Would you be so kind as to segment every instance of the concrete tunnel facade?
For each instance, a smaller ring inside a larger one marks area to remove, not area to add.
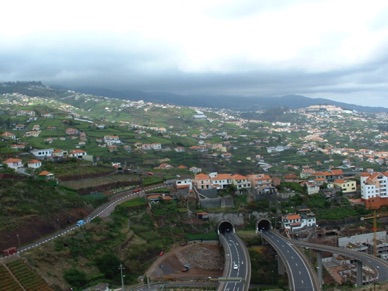
[[[217,231],[218,234],[224,234],[228,232],[235,232],[235,229],[233,225],[230,221],[225,220],[223,221],[222,221],[218,224]]]
[[[273,228],[271,223],[269,219],[263,218],[261,218],[257,223],[256,227],[256,231],[259,232],[262,230],[272,230]]]

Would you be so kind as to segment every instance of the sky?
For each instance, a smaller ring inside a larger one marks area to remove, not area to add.
[[[360,105],[388,107],[388,1],[384,0],[226,0],[68,0],[64,1],[42,0],[13,0],[2,3],[0,22],[0,82],[17,81],[41,81],[47,85],[59,85],[71,87],[97,87],[121,90],[130,89],[152,92],[168,92],[185,95],[197,94],[270,97],[297,94],[315,98],[325,98],[341,102]]]

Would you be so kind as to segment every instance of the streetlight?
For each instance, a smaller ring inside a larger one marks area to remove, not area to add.
[[[124,291],[124,282],[123,277],[124,279],[123,274],[123,270],[124,268],[121,263],[119,267],[121,273],[121,277],[122,291]]]
[[[20,252],[20,247],[21,243],[20,242],[20,238],[18,234],[16,234],[18,241],[18,248]]]

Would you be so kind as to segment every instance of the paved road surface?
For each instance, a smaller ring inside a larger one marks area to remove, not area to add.
[[[266,230],[261,230],[261,236],[267,240],[275,249],[280,257],[284,258],[283,262],[288,270],[290,285],[291,290],[309,291],[318,290],[317,285],[314,281],[314,276],[313,272],[310,268],[305,262],[303,258],[292,244],[283,237],[276,234],[270,231]]]

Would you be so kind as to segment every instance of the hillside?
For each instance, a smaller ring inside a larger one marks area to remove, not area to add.
[[[163,92],[144,92],[131,90],[121,91],[110,90],[102,88],[77,88],[76,90],[80,92],[102,96],[125,99],[140,100],[157,103],[166,104],[173,104],[181,106],[189,106],[209,108],[222,108],[241,111],[254,111],[272,109],[278,107],[283,107],[293,109],[304,108],[313,105],[334,105],[345,109],[363,112],[388,112],[388,108],[378,107],[362,106],[334,101],[322,98],[310,98],[305,96],[295,95],[289,95],[278,97],[233,96],[187,95],[180,95]]]
[[[0,94],[13,93],[25,94],[27,96],[34,96],[47,97],[58,100],[66,100],[74,106],[78,105],[71,100],[71,96],[78,95],[76,92],[94,96],[113,98],[136,101],[142,100],[148,102],[181,106],[187,106],[209,108],[221,108],[242,111],[251,111],[266,110],[281,107],[293,109],[304,108],[313,105],[334,105],[345,109],[371,113],[382,112],[388,112],[388,108],[379,107],[361,106],[352,104],[344,103],[322,98],[310,98],[305,96],[295,95],[288,95],[280,97],[231,96],[189,95],[181,95],[164,92],[145,92],[133,90],[115,90],[103,88],[87,87],[81,87],[69,89],[58,86],[54,87],[46,86],[40,82],[10,82],[6,83],[0,83]],[[89,109],[81,107],[85,110]]]

